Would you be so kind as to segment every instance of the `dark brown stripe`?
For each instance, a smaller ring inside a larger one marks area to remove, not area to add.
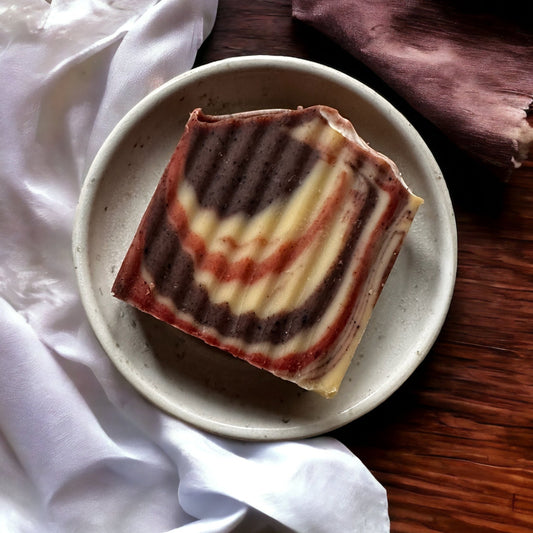
[[[262,117],[240,120],[238,129],[234,119],[215,121],[194,121],[189,126],[189,141],[191,150],[185,169],[185,180],[193,186],[200,205],[205,208],[214,210],[220,218],[241,212],[249,216],[261,211],[277,199],[287,197],[301,184],[320,156],[319,152],[307,144],[294,139],[289,133],[291,127],[315,118],[315,114],[303,113],[280,118]]]

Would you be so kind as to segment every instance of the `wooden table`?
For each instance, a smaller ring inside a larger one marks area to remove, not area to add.
[[[290,0],[252,1],[220,0],[215,28],[198,55],[197,65],[228,57],[253,54],[287,55],[313,60],[341,70],[364,82],[391,101],[415,126],[429,145],[444,173],[456,212],[458,230],[459,256],[456,288],[450,311],[440,336],[423,363],[401,389],[373,412],[333,433],[363,461],[388,491],[391,532],[487,532],[524,533],[533,531],[533,158],[515,172],[505,186],[468,159],[369,70],[319,33],[291,18]]]

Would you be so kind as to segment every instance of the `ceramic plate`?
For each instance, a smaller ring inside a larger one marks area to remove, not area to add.
[[[456,230],[452,207],[443,177],[429,149],[408,121],[378,94],[354,79],[324,66],[289,57],[250,56],[219,61],[193,70],[174,79],[150,94],[122,119],[102,147],[89,170],[80,198],[73,237],[74,260],[83,304],[96,335],[116,367],[137,390],[162,409],[184,421],[215,434],[246,440],[267,440],[306,437],[323,433],[354,420],[380,404],[402,385],[428,353],[445,319],[455,282],[456,262]],[[338,109],[373,147],[395,160],[411,190],[426,200],[417,215],[337,397],[327,400],[244,363],[136,310],[112,297],[110,290],[116,274],[155,187],[193,109],[199,107],[211,114],[270,108],[292,108],[322,103]]]

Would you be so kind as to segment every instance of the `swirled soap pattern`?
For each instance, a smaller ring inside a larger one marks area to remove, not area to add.
[[[116,278],[111,292],[118,298],[261,369],[329,398],[336,394],[356,350],[383,287],[422,200],[409,190],[393,161],[369,147],[356,132],[352,124],[331,107],[316,106],[291,110],[265,110],[215,116],[194,109],[143,217]]]

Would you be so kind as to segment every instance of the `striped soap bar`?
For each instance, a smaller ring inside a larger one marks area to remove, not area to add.
[[[199,109],[194,111],[150,202],[112,288],[113,295],[139,309],[275,375],[327,397],[335,395],[359,343],[379,295],[422,199],[410,193],[393,161],[373,150],[358,136],[352,125],[331,107],[317,106],[292,110],[264,110],[217,116],[206,115]]]

